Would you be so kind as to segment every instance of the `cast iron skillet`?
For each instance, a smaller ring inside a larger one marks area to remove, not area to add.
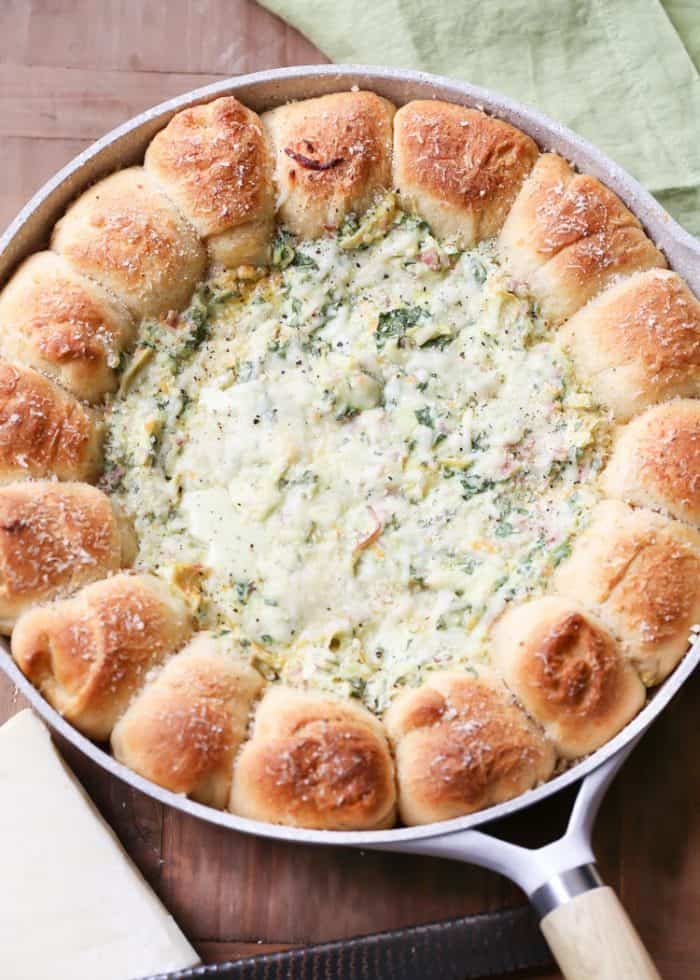
[[[678,668],[655,692],[642,712],[606,745],[549,782],[510,801],[466,817],[425,826],[368,832],[335,832],[307,830],[260,823],[209,808],[158,787],[116,762],[106,751],[85,738],[55,712],[16,667],[3,640],[0,652],[0,665],[49,725],[103,768],[140,791],[195,817],[246,833],[307,844],[327,844],[435,855],[486,866],[510,877],[527,893],[541,919],[541,927],[567,979],[579,980],[648,980],[659,977],[614,893],[600,882],[590,841],[593,822],[607,786],[639,738],[698,665],[700,641],[695,642]],[[485,109],[528,132],[543,149],[555,150],[611,187],[640,219],[653,240],[664,250],[670,264],[700,295],[700,243],[678,226],[638,183],[581,137],[526,106],[471,85],[413,71],[359,66],[316,66],[266,71],[231,79],[193,91],[142,113],[92,145],[52,178],[17,216],[0,240],[0,285],[25,256],[46,246],[52,227],[70,201],[84,188],[107,173],[141,161],[147,144],[178,110],[230,93],[258,112],[293,99],[302,99],[357,86],[375,91],[399,105],[416,98],[437,98]],[[574,782],[582,781],[564,837],[534,851],[498,839],[474,828],[531,806]]]

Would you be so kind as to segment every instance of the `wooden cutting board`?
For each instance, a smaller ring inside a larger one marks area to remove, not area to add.
[[[219,78],[257,69],[327,60],[307,40],[249,0],[0,0],[0,135],[3,178],[0,182],[0,224],[3,228],[36,189],[90,141],[152,104]],[[66,757],[151,884],[208,962],[495,909],[524,901],[515,888],[493,873],[438,860],[297,846],[250,838],[204,824],[170,810],[113,780],[73,751]],[[700,973],[700,782],[696,774],[700,735],[700,683],[695,679],[645,739],[608,797],[598,822],[597,846],[603,873],[618,890],[666,980],[686,980]],[[510,828],[522,842],[544,842],[565,820],[566,800],[558,800],[512,821]],[[0,723],[24,706],[22,698],[0,674]],[[536,976],[536,980],[555,980],[557,972]]]

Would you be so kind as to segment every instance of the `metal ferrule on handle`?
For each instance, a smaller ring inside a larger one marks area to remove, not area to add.
[[[555,875],[534,891],[530,896],[530,900],[540,919],[544,919],[553,910],[582,894],[596,888],[603,887],[603,881],[595,864],[587,864],[564,871]]]

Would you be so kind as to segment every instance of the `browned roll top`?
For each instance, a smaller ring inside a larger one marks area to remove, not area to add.
[[[35,371],[0,360],[0,482],[26,477],[41,477],[54,476],[66,480],[94,480],[100,471],[103,428],[96,415]]]
[[[263,114],[262,119],[275,152],[276,179],[279,189],[278,213],[283,223],[302,237],[315,238],[339,226],[348,213],[365,211],[379,190],[391,187],[391,158],[393,105],[371,92],[341,92],[286,105]]]
[[[5,356],[34,368],[53,378],[76,396],[95,403],[117,387],[117,369],[121,353],[133,338],[135,326],[127,310],[95,282],[76,273],[64,258],[51,252],[41,252],[33,255],[22,264],[0,295],[0,348]]]
[[[460,816],[513,797],[550,775],[554,765],[553,749],[519,707],[512,702],[504,687],[485,671],[478,677],[466,672],[448,671],[433,673],[423,687],[400,694],[385,716],[385,722],[396,751],[400,794],[399,803],[401,816],[406,824],[418,824]]]
[[[258,116],[232,97],[224,97],[207,104],[190,108],[176,114],[167,126],[156,135],[149,148],[145,166],[165,184],[169,194],[188,216],[202,237],[213,235],[250,220],[262,211],[272,214],[275,199],[271,197],[271,163]]]
[[[574,602],[554,595],[511,606],[496,625],[493,633],[492,654],[494,666],[531,715],[541,723],[560,754],[567,758],[574,758],[592,751],[617,732],[643,705],[645,698],[644,688],[631,666],[623,659],[617,641],[600,620]]]
[[[30,610],[21,618],[12,634],[12,653],[22,670],[52,704],[83,732],[97,739],[106,739],[134,692],[142,683],[148,669],[185,642],[191,631],[190,616],[183,602],[156,578],[147,575],[133,576],[121,574],[88,586],[72,598]]]
[[[556,323],[560,323],[617,278],[641,270],[665,265],[665,258],[645,235],[638,220],[612,191],[590,175],[575,173],[566,161],[554,154],[548,153],[540,156],[514,203],[501,232],[500,244],[516,276],[526,281],[541,305],[544,315]]]
[[[612,286],[585,306],[563,326],[561,335],[563,343],[570,350],[576,369],[589,384],[595,398],[610,409],[617,419],[626,420],[650,405],[680,396],[700,396],[700,304],[677,274],[661,269],[652,269],[632,276]]]
[[[649,409],[619,430],[611,457],[600,481],[606,495],[637,505],[662,510],[675,517],[700,526],[700,400],[675,399]]]
[[[531,666],[533,683],[540,687],[548,700],[558,705],[591,713],[605,712],[612,700],[613,692],[610,683],[617,670],[617,660],[614,649],[606,636],[599,631],[593,629],[581,613],[573,612],[550,630],[540,643],[538,654]]]
[[[600,611],[601,618],[609,625],[621,642],[624,652],[637,667],[644,682],[651,685],[662,681],[677,664],[687,649],[690,628],[700,618],[700,534],[686,525],[646,510],[632,510],[619,501],[608,500],[598,505],[593,513],[591,523],[575,543],[570,557],[556,571],[553,582],[557,591]]]
[[[391,825],[394,819],[395,799],[393,768],[386,740],[380,724],[366,709],[317,694],[278,687],[268,691],[258,709],[252,738],[243,749],[236,765],[231,800],[231,809],[244,816],[287,824],[328,829],[367,829]]]
[[[144,686],[113,730],[111,740],[115,757],[142,775],[175,792],[187,793],[200,802],[221,808],[225,807],[229,797],[234,756],[246,734],[250,708],[264,685],[262,677],[239,656],[235,646],[225,638],[204,632],[196,635],[184,649],[170,658],[160,672]]]
[[[19,613],[33,604],[73,590],[88,582],[95,581],[131,562],[135,552],[133,532],[120,511],[102,492],[86,484],[42,482],[13,483],[0,488],[0,628],[8,632]]]
[[[394,122],[394,182],[400,193],[403,204],[410,210],[416,210],[430,225],[435,234],[448,237],[455,236],[467,247],[498,232],[523,180],[532,167],[539,153],[536,143],[521,131],[480,111],[439,101],[418,100],[409,103],[397,112]]]
[[[273,235],[275,195],[272,177],[272,158],[259,117],[232,97],[224,97],[207,104],[193,107],[176,114],[165,129],[156,135],[146,152],[145,167],[159,182],[209,246],[212,257],[228,266],[265,261]]]

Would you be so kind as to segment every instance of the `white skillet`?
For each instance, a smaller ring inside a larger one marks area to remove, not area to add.
[[[591,845],[592,826],[608,785],[640,737],[697,666],[700,656],[700,640],[695,642],[679,667],[652,696],[644,709],[621,733],[595,753],[543,785],[508,802],[473,815],[438,824],[373,832],[323,832],[258,823],[206,807],[148,782],[115,761],[108,753],[82,736],[48,705],[13,663],[4,640],[0,648],[0,666],[52,728],[110,773],[150,796],[198,818],[243,832],[289,841],[433,855],[484,866],[509,877],[523,889],[541,917],[542,930],[567,980],[653,980],[658,974],[615,894],[599,878]],[[210,85],[157,106],[119,127],[80,154],[39,191],[0,238],[0,285],[23,257],[45,246],[53,225],[71,199],[101,175],[139,161],[151,137],[180,109],[226,94],[233,94],[258,112],[289,100],[311,97],[357,85],[374,90],[400,105],[414,98],[438,98],[479,107],[518,126],[537,140],[543,149],[554,149],[613,188],[640,219],[654,241],[663,249],[671,265],[700,296],[700,243],[678,226],[639,184],[582,138],[531,109],[483,89],[436,76],[411,71],[357,66],[315,66],[261,72]],[[476,828],[529,807],[577,781],[581,781],[565,835],[535,851],[500,840]]]

